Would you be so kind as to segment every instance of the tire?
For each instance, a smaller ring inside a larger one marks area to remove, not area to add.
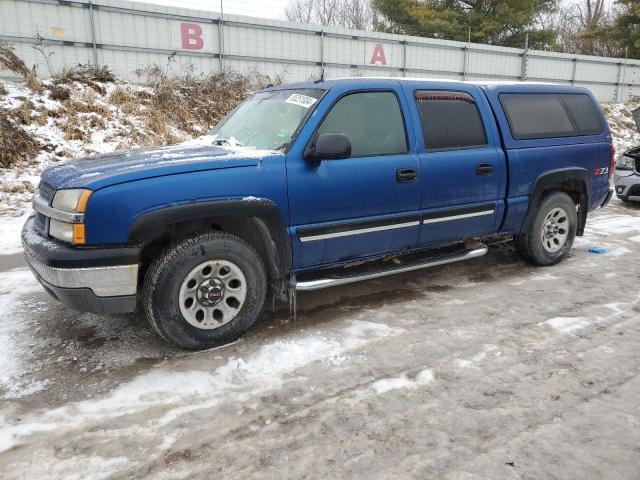
[[[573,245],[577,229],[577,215],[576,206],[572,199],[566,194],[561,192],[555,192],[545,197],[540,204],[532,219],[526,223],[523,231],[515,239],[516,250],[520,256],[531,263],[541,266],[545,266],[557,264],[565,258]]]
[[[263,307],[267,289],[267,277],[262,259],[252,247],[240,238],[221,232],[205,232],[183,239],[164,250],[152,263],[146,275],[143,293],[143,305],[148,321],[157,333],[170,344],[183,349],[198,350],[220,346],[234,341],[244,334],[255,322]]]

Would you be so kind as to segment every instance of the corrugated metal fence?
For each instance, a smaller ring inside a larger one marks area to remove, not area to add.
[[[154,63],[176,72],[188,69],[209,72],[227,68],[243,72],[253,72],[290,81],[318,78],[324,69],[325,77],[375,75],[441,78],[463,80],[543,81],[586,86],[602,101],[623,101],[640,93],[640,61],[556,53],[324,27],[239,16],[219,17],[218,13],[113,0],[0,0],[0,41],[10,42],[28,65],[37,65],[40,74],[47,75],[45,56],[54,71],[80,63],[107,65],[123,77],[136,81],[135,70]],[[174,61],[168,63],[168,56],[174,52]]]

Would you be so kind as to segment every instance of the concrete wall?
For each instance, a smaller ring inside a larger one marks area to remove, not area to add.
[[[465,80],[542,81],[586,86],[602,101],[622,101],[640,94],[640,61],[564,54],[342,29],[239,16],[225,16],[222,22],[218,13],[113,0],[0,0],[0,41],[10,42],[29,66],[36,65],[41,76],[48,74],[42,55],[33,48],[38,42],[36,36],[41,36],[40,43],[52,54],[49,58],[53,71],[80,63],[94,63],[110,66],[118,75],[136,81],[136,69],[155,63],[165,67],[169,53],[177,52],[170,68],[176,73],[191,68],[204,72],[219,71],[222,67],[244,72],[256,72],[290,81],[318,78],[323,69],[327,78],[342,76],[405,76]]]

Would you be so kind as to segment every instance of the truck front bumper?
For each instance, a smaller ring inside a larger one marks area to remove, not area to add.
[[[26,222],[22,231],[22,242],[26,261],[38,280],[49,294],[70,308],[81,311],[104,314],[135,311],[137,294],[139,262],[139,246],[125,246],[102,248],[68,246],[40,235],[34,228],[34,219],[32,215]]]
[[[640,201],[640,176],[634,172],[629,172],[625,171],[621,173],[615,172],[614,175],[614,184],[617,197],[626,201]]]

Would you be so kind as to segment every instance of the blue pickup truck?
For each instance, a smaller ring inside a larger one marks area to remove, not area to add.
[[[73,309],[100,313],[131,312],[140,306],[157,332],[171,344],[188,349],[210,348],[235,340],[254,324],[268,297],[295,306],[296,291],[313,290],[483,256],[490,241],[512,239],[519,254],[534,265],[553,265],[567,256],[576,235],[583,234],[588,211],[604,206],[611,196],[610,179],[614,155],[609,128],[592,94],[583,88],[527,83],[474,83],[408,79],[352,78],[275,86],[251,94],[198,144],[105,155],[46,168],[34,198],[34,214],[25,224],[22,237],[26,259],[36,277],[51,295]]]

